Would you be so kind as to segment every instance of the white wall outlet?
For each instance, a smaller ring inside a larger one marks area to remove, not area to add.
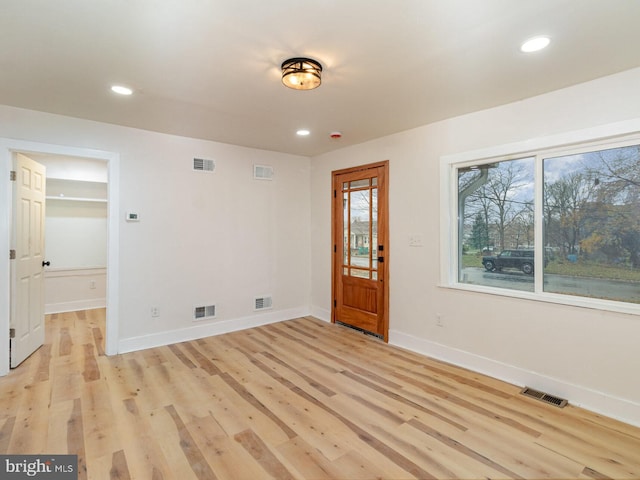
[[[160,316],[159,308],[155,306],[154,306],[152,307],[151,308],[151,316],[155,318]]]
[[[436,313],[436,326],[440,327],[444,327],[444,322],[441,314],[440,313]]]
[[[94,280],[90,280],[89,283],[89,288],[92,289],[96,289],[96,281]]]

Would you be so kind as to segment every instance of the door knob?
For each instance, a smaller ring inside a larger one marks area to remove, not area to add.
[[[45,266],[50,266],[50,261],[43,261],[42,264],[43,268]]]

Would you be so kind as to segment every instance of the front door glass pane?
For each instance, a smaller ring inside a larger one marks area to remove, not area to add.
[[[353,189],[364,187],[368,187],[370,184],[370,179],[366,178],[368,179],[363,179],[350,182],[350,188]]]
[[[350,237],[349,226],[349,192],[345,191],[343,194],[343,260],[343,264],[348,266],[349,262],[349,241]],[[348,188],[348,184],[344,183],[344,188]]]
[[[351,270],[351,275],[352,277],[363,278],[367,279],[371,276],[369,270],[365,270],[353,268]]]
[[[350,265],[369,269],[371,267],[370,263],[370,226],[369,215],[370,206],[370,189],[360,190],[351,192],[350,212],[351,252]],[[365,272],[368,279],[368,269],[367,272],[352,270],[352,276],[363,277]],[[351,182],[352,185],[357,182]]]
[[[377,270],[378,244],[378,188],[372,188],[371,193],[371,245],[372,269]],[[378,180],[375,177],[374,180]]]
[[[373,279],[377,279],[377,274],[372,273],[377,270],[378,242],[377,234],[378,226],[378,200],[377,179],[375,177],[343,183],[343,263],[346,273],[353,277]]]

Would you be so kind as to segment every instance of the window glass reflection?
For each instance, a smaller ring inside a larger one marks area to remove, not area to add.
[[[458,170],[458,192],[459,238],[458,252],[459,266],[459,282],[528,291],[534,291],[534,157],[483,165]]]
[[[640,145],[624,147],[544,159],[544,241],[546,258],[544,291],[636,303],[640,303]]]

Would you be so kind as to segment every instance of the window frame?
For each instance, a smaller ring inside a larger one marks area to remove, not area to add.
[[[543,170],[544,159],[566,155],[583,153],[606,149],[640,144],[640,118],[587,129],[491,147],[483,149],[442,156],[440,160],[440,276],[439,287],[580,307],[631,314],[640,315],[640,304],[547,292],[543,292],[544,272],[544,256],[540,250],[544,250],[543,233],[543,187],[544,183]],[[458,170],[502,161],[522,159],[526,157],[534,157],[534,171],[534,242],[535,248],[534,269],[536,273],[534,277],[534,292],[529,292],[482,285],[461,283],[458,278],[459,265],[458,236]]]

